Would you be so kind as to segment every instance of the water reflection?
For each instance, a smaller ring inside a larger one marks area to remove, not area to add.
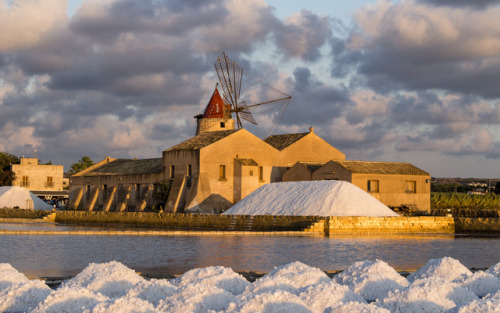
[[[102,236],[38,235],[3,235],[0,239],[0,263],[10,263],[20,271],[30,276],[45,277],[60,277],[76,275],[91,262],[101,263],[116,260],[142,273],[153,275],[180,274],[192,268],[219,265],[230,267],[237,271],[250,270],[266,272],[279,265],[295,261],[299,261],[326,270],[342,270],[357,261],[380,259],[385,261],[398,270],[410,270],[419,268],[430,259],[450,256],[458,260],[468,267],[485,268],[500,262],[500,239],[488,237],[484,238],[472,238],[461,236],[411,235],[367,236],[303,237],[254,236],[233,235],[229,236],[176,236],[170,237]],[[6,224],[0,224],[1,229]]]

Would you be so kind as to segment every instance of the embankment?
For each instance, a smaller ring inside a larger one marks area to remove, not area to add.
[[[453,219],[455,220],[455,225],[456,233],[484,233],[486,234],[491,233],[500,234],[500,218],[473,218],[457,217]]]

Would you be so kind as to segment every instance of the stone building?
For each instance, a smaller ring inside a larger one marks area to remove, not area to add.
[[[236,130],[232,130],[203,132],[163,152],[163,177],[167,178],[172,180],[172,186],[166,209],[172,212],[181,212],[185,210],[193,212],[222,212],[262,185],[267,183],[281,181],[283,173],[298,160],[327,161],[333,159],[345,159],[345,155],[330,145],[315,134],[312,129],[306,133],[271,136],[264,140],[260,139],[244,129]]]
[[[298,162],[287,171],[283,176],[283,181],[326,180],[341,180],[350,182],[365,191],[369,193],[386,205],[392,208],[406,208],[417,209],[420,211],[430,211],[430,174],[408,163],[388,162],[351,161],[343,160],[333,160],[325,163]]]
[[[82,171],[75,174],[70,177],[70,196],[69,207],[90,210],[113,211],[141,211],[153,204],[152,193],[154,184],[161,180],[162,166],[162,158],[137,160],[123,159],[119,159],[107,157],[105,159]]]
[[[12,184],[14,186],[18,186],[26,188],[39,197],[47,199],[58,198],[68,198],[68,194],[67,191],[63,190],[63,177],[64,165],[51,165],[39,164],[39,160],[36,158],[30,158],[20,157],[20,164],[12,164],[10,169],[15,173],[16,177]]]
[[[315,134],[312,126],[308,132],[290,134],[274,135],[263,140],[244,129],[235,129],[235,122],[231,117],[230,106],[226,105],[216,88],[203,114],[195,116],[197,123],[196,136],[163,151],[161,159],[137,160],[126,160],[107,158],[86,170],[72,176],[70,184],[71,193],[70,205],[91,210],[141,210],[154,204],[151,197],[152,188],[155,183],[164,182],[169,191],[164,207],[166,212],[194,212],[217,213],[222,212],[264,184],[286,180],[338,179],[349,181],[359,186],[367,184],[366,180],[379,181],[380,190],[371,193],[388,206],[394,204],[393,199],[399,197],[398,203],[415,203],[425,209],[430,206],[430,186],[423,183],[429,174],[421,171],[413,175],[383,174],[377,164],[384,168],[383,164],[374,162],[372,167],[368,168],[366,173],[361,173],[346,165],[354,161],[345,161],[345,155],[340,151]],[[416,196],[407,192],[394,191],[398,182],[388,183],[396,177],[400,180],[415,181]],[[332,172],[343,173],[342,176],[332,176]],[[420,199],[418,204],[414,198]],[[424,206],[424,200],[429,202]]]

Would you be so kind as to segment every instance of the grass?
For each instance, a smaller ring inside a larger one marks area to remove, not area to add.
[[[454,216],[459,217],[499,217],[500,203],[500,195],[498,195],[491,193],[484,195],[471,195],[464,193],[448,193],[436,192],[431,194],[431,215],[445,215],[450,213]]]

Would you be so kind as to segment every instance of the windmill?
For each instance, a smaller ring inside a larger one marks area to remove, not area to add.
[[[276,106],[284,109],[280,110],[282,115],[291,99],[291,96],[271,86],[247,72],[240,65],[228,58],[224,51],[217,59],[214,65],[223,93],[224,102],[230,106],[231,114],[235,113],[237,128],[243,128],[242,119],[256,125],[258,124],[251,112],[259,108]],[[244,91],[246,91],[247,100],[240,99]]]

